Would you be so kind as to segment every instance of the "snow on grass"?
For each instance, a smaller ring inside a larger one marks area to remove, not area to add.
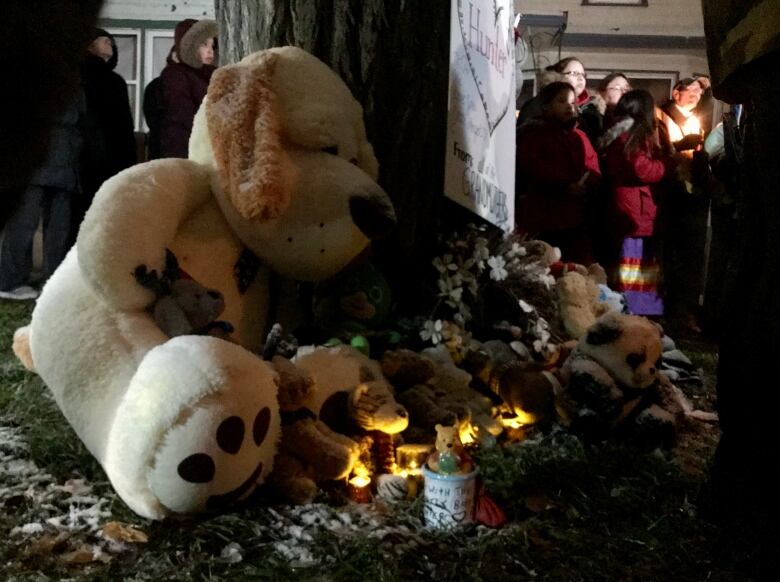
[[[17,506],[23,503],[33,509],[30,522],[11,528],[10,536],[30,536],[46,533],[74,533],[79,532],[96,533],[105,520],[111,515],[107,508],[109,501],[95,494],[91,485],[83,479],[74,478],[60,483],[52,476],[38,467],[32,460],[25,457],[30,453],[20,429],[6,424],[0,418],[0,507],[8,504]]]

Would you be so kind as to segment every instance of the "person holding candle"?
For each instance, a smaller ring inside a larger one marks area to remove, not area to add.
[[[704,286],[705,270],[705,249],[709,208],[706,184],[707,180],[702,169],[707,167],[706,153],[702,149],[704,136],[699,119],[694,112],[709,84],[708,79],[689,77],[676,82],[672,92],[672,97],[658,112],[660,129],[667,149],[677,160],[677,171],[665,179],[666,196],[659,210],[659,221],[663,245],[660,250],[662,269],[661,283],[666,309],[666,326],[674,333],[700,333],[697,318]]]
[[[689,154],[704,142],[700,122],[694,112],[708,83],[702,78],[687,77],[676,83],[672,92],[672,98],[661,107],[661,119],[665,127],[671,142],[677,152]]]

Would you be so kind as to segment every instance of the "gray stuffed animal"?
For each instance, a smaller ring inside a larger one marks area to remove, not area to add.
[[[134,277],[138,283],[155,293],[156,299],[149,308],[158,326],[170,337],[185,335],[211,335],[225,339],[233,330],[233,326],[228,322],[216,320],[225,309],[224,298],[220,292],[205,287],[181,271],[175,256],[171,251],[166,249],[166,267],[159,277],[155,270],[148,271],[146,264],[135,268]]]

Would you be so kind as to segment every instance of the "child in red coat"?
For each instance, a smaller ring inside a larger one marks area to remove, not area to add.
[[[592,244],[588,222],[589,196],[599,183],[601,176],[597,155],[586,135],[576,127],[577,109],[574,91],[569,83],[555,82],[544,87],[538,95],[543,109],[543,119],[539,122],[530,122],[519,129],[517,139],[516,223],[518,231],[541,239],[560,248],[564,260],[588,264],[592,263]]]
[[[656,187],[672,166],[672,157],[662,154],[658,141],[655,127],[654,102],[652,96],[645,90],[635,90],[627,93],[621,98],[615,110],[616,124],[606,132],[599,144],[603,154],[603,169],[610,200],[608,215],[609,234],[614,246],[615,264],[611,265],[614,284],[624,295],[629,309],[634,314],[657,316],[663,315],[663,303],[658,294],[658,282],[659,268],[656,253],[655,229],[658,195]]]

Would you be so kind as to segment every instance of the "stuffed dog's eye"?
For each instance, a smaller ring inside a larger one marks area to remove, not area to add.
[[[626,356],[626,362],[632,370],[636,370],[641,364],[645,362],[646,358],[644,354],[631,353]]]
[[[335,145],[322,148],[321,151],[328,154],[338,156],[338,146]]]

